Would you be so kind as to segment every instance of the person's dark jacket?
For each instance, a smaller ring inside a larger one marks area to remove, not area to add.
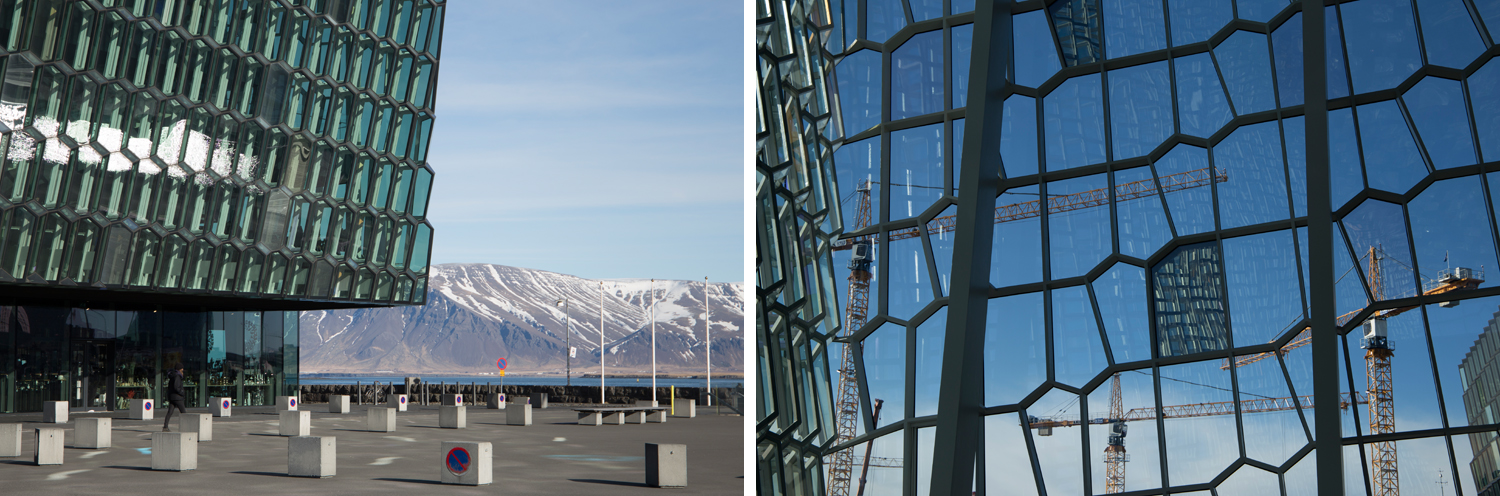
[[[168,399],[172,401],[181,401],[185,399],[185,391],[183,381],[183,376],[181,372],[177,370],[173,370],[168,373],[169,384],[168,382]]]

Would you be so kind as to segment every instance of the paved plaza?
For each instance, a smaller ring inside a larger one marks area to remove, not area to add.
[[[0,415],[0,423],[23,423],[23,456],[0,459],[0,494],[306,494],[311,495],[404,493],[409,494],[738,494],[743,493],[744,417],[700,415],[696,418],[669,418],[666,423],[589,426],[576,425],[576,414],[566,406],[554,404],[547,409],[533,409],[533,426],[505,426],[505,411],[470,406],[465,429],[439,429],[438,406],[412,406],[398,416],[396,433],[365,432],[366,406],[353,406],[350,414],[329,414],[326,404],[306,404],[304,410],[312,411],[311,435],[337,437],[337,476],[319,479],[286,476],[288,438],[277,435],[279,423],[274,407],[238,407],[230,418],[214,418],[213,441],[199,443],[198,470],[183,472],[151,471],[151,433],[161,431],[162,420],[147,421],[125,420],[127,412],[73,413],[66,428],[65,462],[60,466],[33,466],[34,428],[60,426],[40,423],[41,413]],[[493,485],[479,486],[439,485],[442,441],[487,441],[493,443]],[[688,445],[688,486],[680,490],[645,487],[645,442]],[[97,450],[73,448],[77,417],[113,416],[113,448]],[[190,409],[190,413],[208,413],[209,409]]]

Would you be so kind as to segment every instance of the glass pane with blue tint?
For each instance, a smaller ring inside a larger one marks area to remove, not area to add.
[[[1280,131],[1275,121],[1239,127],[1212,149],[1216,171],[1228,177],[1218,185],[1219,212],[1221,217],[1221,228],[1225,229],[1285,219],[1290,216],[1286,175],[1280,143]]]
[[[845,136],[852,136],[880,123],[882,119],[881,106],[882,91],[881,54],[870,50],[862,50],[844,58],[836,67],[835,72],[837,78],[838,96]]]
[[[845,44],[844,31],[849,27],[843,14],[844,4],[844,0],[831,0],[828,4],[829,15],[831,18],[829,24],[832,28],[827,38],[825,48],[832,54],[837,55],[842,52],[842,48]],[[857,4],[858,0],[852,0],[849,2]]]
[[[951,0],[951,14],[959,14],[973,11],[975,7],[975,0]]]
[[[914,405],[916,417],[935,415],[939,406],[938,397],[942,376],[943,345],[946,332],[947,307],[942,307],[917,326],[916,335],[915,377],[916,383],[923,386],[915,389]]]
[[[965,119],[956,119],[951,122],[952,128],[952,137],[949,141],[949,147],[951,151],[952,160],[951,167],[952,171],[951,178],[951,193],[956,196],[960,190],[960,175],[962,167],[962,154],[965,125]]]
[[[858,0],[844,0],[843,27],[845,41],[843,46],[847,46],[855,41],[858,36],[860,26],[863,26],[862,20],[859,16],[859,6],[861,2]],[[837,50],[833,53],[838,53],[843,50]]]
[[[1415,26],[1409,0],[1363,0],[1340,5],[1342,21],[1354,94],[1359,94],[1393,88],[1422,65]]]
[[[1500,161],[1500,62],[1492,59],[1470,76],[1467,82],[1472,108],[1472,113],[1483,159],[1485,161]]]
[[[993,237],[993,251],[990,278],[992,286],[998,288],[1042,281],[1043,262],[1040,224],[1041,208],[1037,186],[1033,185],[1008,190],[997,197],[997,211]]]
[[[1276,76],[1280,102],[1282,107],[1300,105],[1304,102],[1303,69],[1302,14],[1296,13],[1272,33],[1271,39],[1274,55]]]
[[[1167,62],[1163,61],[1130,67],[1109,72],[1111,137],[1113,141],[1113,159],[1118,160],[1146,155],[1173,133],[1176,126],[1172,111],[1171,83]]]
[[[1278,13],[1289,4],[1287,0],[1237,0],[1238,18],[1248,20],[1259,22],[1268,22]]]
[[[894,51],[891,58],[891,119],[896,120],[944,110],[944,94],[945,90],[942,31],[932,31],[913,36]]]
[[[1147,309],[1148,303],[1144,268],[1120,262],[1091,284],[1109,344],[1114,363],[1127,363],[1151,358]]]
[[[1206,138],[1228,123],[1233,116],[1225,93],[1212,59],[1208,54],[1204,53],[1177,58],[1174,64],[1178,111],[1181,118],[1181,132],[1188,135]]]
[[[1293,329],[1304,318],[1297,258],[1291,230],[1284,230],[1223,240],[1225,272],[1230,313],[1230,325],[1234,332],[1233,346],[1248,346],[1270,342]]]
[[[1038,170],[1038,158],[1037,115],[1035,98],[1017,94],[1009,97],[1004,101],[1001,140],[1001,158],[1005,176],[1009,178],[1014,178],[1036,174]]]
[[[1340,228],[1335,231],[1334,248],[1334,260],[1336,312],[1343,317],[1339,319],[1338,325],[1342,326],[1353,316],[1349,314],[1368,306],[1370,300],[1363,277],[1364,268],[1355,266],[1359,264],[1367,264],[1368,246],[1357,247],[1361,256],[1358,263],[1345,242],[1347,230],[1337,223],[1334,224]]]
[[[1094,420],[1089,425],[1087,454],[1090,460],[1093,494],[1106,494],[1108,469],[1105,461],[1106,449],[1116,436],[1133,463],[1125,463],[1127,475],[1124,479],[1124,490],[1131,491],[1161,488],[1159,438],[1154,418],[1132,415],[1126,416],[1140,421],[1097,423],[1100,419],[1113,418],[1110,410],[1115,380],[1119,383],[1119,398],[1124,412],[1151,412],[1155,410],[1154,373],[1149,368],[1116,373],[1110,380],[1093,390],[1088,397],[1088,417]]]
[[[1270,67],[1270,57],[1265,35],[1246,31],[1237,31],[1212,50],[1219,65],[1235,111],[1238,115],[1242,115],[1276,108],[1275,90]]]
[[[906,462],[906,458],[904,441],[906,434],[900,430],[881,436],[873,441],[873,446],[866,451],[864,444],[855,448],[856,459],[861,459],[867,453],[872,457],[890,460],[899,460],[901,465],[893,467],[872,467],[863,473],[867,483],[866,494],[870,496],[897,496],[903,493],[905,471],[903,466]],[[900,411],[887,411],[893,406],[890,400],[886,400],[880,412],[882,422],[887,416],[902,416]],[[875,401],[872,395],[871,404]]]
[[[1186,144],[1178,144],[1155,164],[1165,200],[1178,236],[1183,236],[1215,230],[1213,198],[1209,178],[1216,177],[1209,168],[1208,154],[1206,149]]]
[[[1433,376],[1432,364],[1429,360],[1427,334],[1423,326],[1422,311],[1410,311],[1385,318],[1388,346],[1394,353],[1388,363],[1392,390],[1394,414],[1394,433],[1439,428],[1443,426],[1442,417],[1438,410],[1437,389]],[[1367,380],[1371,359],[1362,341],[1363,329],[1356,328],[1348,334],[1353,359],[1350,365],[1355,389],[1374,396],[1373,385]],[[1360,405],[1359,414],[1363,420],[1372,418],[1369,405]],[[1369,433],[1368,426],[1362,426]]]
[[[887,322],[863,339],[862,348],[863,374],[865,378],[868,397],[872,407],[876,399],[884,400],[878,421],[874,423],[877,429],[905,419],[905,403],[907,327],[898,324]]]
[[[1104,58],[1100,47],[1103,40],[1102,24],[1100,16],[1101,12],[1099,0],[1059,0],[1048,6],[1048,12],[1062,57],[1063,64],[1068,67],[1096,62]]]
[[[1490,34],[1492,41],[1498,36],[1500,36],[1500,0],[1472,0],[1480,18]]]
[[[1435,168],[1440,169],[1474,164],[1477,160],[1471,130],[1465,109],[1461,83],[1457,81],[1428,76],[1405,93],[1401,97],[1415,127],[1417,136],[1424,146]]]
[[[888,220],[899,220],[917,216],[942,196],[945,186],[943,151],[943,123],[891,132],[890,177],[891,208]]]
[[[1424,305],[1440,380],[1448,424],[1453,427],[1500,423],[1500,396],[1495,395],[1496,378],[1500,373],[1500,322],[1495,315],[1500,296]],[[1392,357],[1392,361],[1405,358]]]
[[[1083,448],[1081,431],[1077,426],[1063,427],[1059,425],[1064,421],[1079,419],[1082,414],[1079,395],[1053,388],[1023,412],[1029,417],[1036,458],[1040,466],[1043,484],[1046,494],[1084,494],[1081,474],[1083,470],[1081,452]]]
[[[1350,200],[1364,188],[1363,169],[1360,164],[1358,145],[1352,107],[1329,111],[1329,136],[1331,191],[1332,207],[1337,210]]]
[[[1197,484],[1210,481],[1237,459],[1240,445],[1234,415],[1218,415],[1177,419],[1166,422],[1164,435],[1168,460],[1168,479],[1175,485]],[[1222,359],[1160,367],[1160,384],[1162,407],[1181,405],[1232,402],[1234,398],[1229,370],[1221,369]]]
[[[1112,252],[1110,216],[1109,208],[1102,202],[1090,202],[1091,198],[1107,197],[1107,175],[1101,174],[1060,181],[1046,183],[1049,253],[1052,280],[1084,275]]]
[[[1103,106],[1099,74],[1071,77],[1044,98],[1046,157],[1047,171],[1055,171],[1099,163],[1106,161],[1105,150]]]
[[[888,315],[897,319],[908,320],[934,299],[934,295],[927,262],[920,237],[912,237],[907,239],[892,240],[886,252],[889,256]]]
[[[1172,30],[1172,45],[1176,46],[1205,41],[1231,21],[1233,17],[1231,0],[1168,0]]]
[[[1344,55],[1342,30],[1340,26],[1339,15],[1335,6],[1330,5],[1325,8],[1325,55],[1327,62],[1327,85],[1328,99],[1349,96],[1350,92],[1346,63]]]
[[[1161,356],[1177,356],[1227,349],[1228,341],[1223,296],[1224,279],[1221,261],[1221,251],[1217,242],[1207,242],[1179,247],[1152,268],[1152,303],[1156,323],[1158,351]]]
[[[937,18],[943,16],[942,8],[943,0],[908,0],[914,21],[918,22]]]
[[[952,227],[956,220],[957,207],[951,204],[936,218],[927,223],[928,239],[933,251],[936,274],[936,279],[939,284],[939,295],[949,295],[951,290],[951,279],[955,233]]]
[[[1103,0],[1105,31],[1105,48],[1108,59],[1149,52],[1166,48],[1164,13],[1161,0]]]
[[[965,107],[969,90],[969,71],[972,55],[973,24],[966,24],[951,28],[952,59],[952,99],[954,108]]]
[[[879,43],[883,43],[907,24],[905,9],[901,0],[867,0],[866,4],[867,14],[867,22],[866,27],[869,40]]]
[[[1305,143],[1306,139],[1305,120],[1303,115],[1282,120],[1282,134],[1286,147],[1286,152],[1289,175],[1291,180],[1291,192],[1295,218],[1307,215],[1306,149]]]
[[[1279,494],[1281,484],[1276,474],[1252,465],[1244,465],[1237,468],[1233,473],[1217,486],[1217,493],[1227,495]],[[1265,442],[1267,440],[1256,440],[1250,436],[1251,427],[1246,425],[1246,437],[1247,444],[1252,444],[1257,441]],[[1295,412],[1275,412],[1276,418],[1289,413],[1295,418]]]
[[[1116,218],[1118,227],[1119,254],[1144,259],[1148,258],[1173,237],[1150,166],[1114,172]]]
[[[1366,200],[1341,221],[1343,225],[1358,266],[1376,301],[1380,301],[1415,296],[1417,286],[1402,208],[1396,204],[1375,200]],[[1373,279],[1373,271],[1379,269],[1379,279]]]
[[[1270,398],[1286,398],[1292,395],[1279,362],[1272,353],[1266,358],[1238,367],[1236,371],[1238,384],[1237,400],[1241,401],[1243,429],[1247,457],[1279,467],[1300,449],[1308,444],[1309,439],[1296,409],[1266,411],[1255,407],[1265,404],[1255,401]],[[1270,476],[1273,487],[1276,481],[1275,476]],[[1246,357],[1238,357],[1237,362],[1242,363]],[[1241,310],[1231,304],[1236,314]],[[1235,332],[1239,334],[1240,328],[1235,326]],[[1244,342],[1236,335],[1236,342]]]
[[[1036,476],[1032,470],[1031,456],[1026,441],[1026,431],[1017,412],[984,416],[984,435],[983,454],[986,490],[986,494],[1002,494],[1020,496],[1037,496]]]
[[[1416,4],[1428,63],[1435,65],[1460,69],[1464,68],[1484,51],[1485,46],[1467,9],[1462,0],[1416,0]]]
[[[1015,67],[1017,84],[1033,88],[1038,87],[1050,77],[1061,69],[1056,46],[1045,11],[1040,10],[1016,15],[1013,17]]]
[[[879,202],[881,197],[880,156],[881,138],[877,136],[846,144],[834,152],[834,162],[838,185],[843,222],[846,231],[851,232],[878,222],[881,210]],[[866,217],[861,220],[860,215],[863,208]]]
[[[1483,494],[1477,489],[1489,486],[1500,478],[1496,461],[1480,461],[1481,457],[1498,458],[1485,454],[1500,447],[1492,444],[1498,439],[1495,432],[1483,432],[1470,434],[1450,436],[1450,440],[1454,454],[1458,460],[1470,460],[1467,467],[1460,464],[1455,484],[1463,490],[1462,494]],[[1449,409],[1451,417],[1453,409]]]
[[[989,299],[986,321],[984,350],[985,406],[995,406],[1013,404],[1020,401],[1047,380],[1047,364],[1043,296],[1039,292]]]
[[[1358,106],[1355,112],[1359,127],[1361,147],[1370,187],[1400,194],[1405,192],[1427,175],[1428,169],[1415,144],[1405,120],[1395,100]]]
[[[1489,217],[1482,207],[1485,203],[1484,192],[1478,175],[1433,182],[1406,206],[1412,227],[1417,266],[1423,275],[1421,288],[1424,293],[1444,287],[1443,281],[1461,273],[1457,268],[1479,269],[1498,266]],[[1496,286],[1492,277],[1490,282],[1481,283],[1480,287]]]
[[[1109,365],[1103,346],[1093,308],[1085,285],[1052,290],[1051,302],[1053,333],[1053,354],[1057,382],[1080,388]]]

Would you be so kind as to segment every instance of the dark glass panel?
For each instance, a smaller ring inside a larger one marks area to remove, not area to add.
[[[1043,296],[1039,292],[989,299],[985,326],[984,363],[985,406],[995,406],[1013,404],[1020,401],[1048,379],[1047,350]]]
[[[1109,209],[1087,200],[1091,198],[1106,198],[1108,187],[1107,176],[1102,174],[1046,183],[1047,209],[1047,225],[1049,246],[1050,278],[1054,280],[1083,275],[1113,252]]]
[[[206,381],[208,369],[205,365],[207,347],[207,313],[190,313],[164,312],[161,327],[163,336],[161,362],[164,370],[174,370],[180,363],[185,370],[184,386],[186,390],[189,404],[196,404],[208,397],[199,390],[199,385]]]
[[[951,277],[952,271],[954,242],[956,234],[952,228],[943,228],[944,219],[948,222],[953,222],[957,216],[957,205],[950,205],[934,219],[927,224],[928,242],[932,248],[935,267],[935,278],[939,285],[939,296],[951,295]]]
[[[842,58],[835,69],[838,104],[841,111],[844,135],[851,136],[880,123],[882,119],[881,106],[882,93],[881,54],[870,50],[863,50]]]
[[[1115,211],[1118,233],[1118,246],[1120,254],[1143,259],[1148,258],[1173,237],[1161,200],[1157,193],[1156,182],[1149,167],[1134,168],[1114,173]]]
[[[1287,183],[1280,143],[1280,131],[1273,121],[1239,128],[1213,148],[1215,172],[1226,176],[1224,181],[1218,183],[1219,212],[1221,217],[1221,228],[1239,227],[1289,218],[1289,208]]]
[[[1233,19],[1232,0],[1168,0],[1172,30],[1172,45],[1176,46],[1205,41]]]
[[[1108,58],[1114,58],[1164,49],[1168,46],[1165,37],[1164,11],[1161,0],[1103,0],[1103,9],[1105,29],[1105,50]]]
[[[1332,207],[1337,210],[1364,189],[1364,177],[1359,158],[1359,150],[1354,123],[1353,112],[1351,108],[1329,111],[1329,136],[1331,191]]]
[[[1478,268],[1497,267],[1497,260],[1488,216],[1482,207],[1485,203],[1484,192],[1478,175],[1434,182],[1407,205],[1414,237],[1413,241],[1417,265],[1421,272],[1422,292],[1427,292],[1442,286],[1442,281],[1452,275],[1454,267]],[[1491,278],[1479,287],[1496,286],[1495,278]]]
[[[1298,116],[1282,120],[1282,137],[1286,145],[1285,149],[1291,188],[1294,217],[1302,217],[1307,215],[1306,145],[1305,147],[1306,135],[1304,117]]]
[[[1422,65],[1411,6],[1408,0],[1363,0],[1340,5],[1346,47],[1354,93],[1358,94],[1394,88]]]
[[[951,121],[952,129],[952,136],[948,143],[951,153],[952,158],[951,165],[952,171],[950,184],[951,186],[951,194],[957,196],[961,190],[960,183],[962,164],[962,154],[964,139],[965,123],[965,119],[956,119]]]
[[[1238,18],[1259,22],[1268,22],[1278,13],[1289,4],[1287,0],[1236,0],[1238,13]]]
[[[1220,248],[1215,241],[1179,247],[1152,269],[1153,314],[1157,329],[1158,348],[1161,356],[1174,356],[1227,349],[1228,343],[1223,297],[1224,277],[1220,262]]]
[[[15,411],[42,411],[42,401],[65,401],[69,399],[67,379],[68,369],[66,320],[71,309],[60,307],[27,306],[14,308],[17,313],[14,323],[15,354],[17,358],[15,368]]]
[[[930,416],[938,413],[939,391],[942,380],[942,368],[947,319],[947,307],[942,307],[917,326],[915,338],[915,382],[923,386],[916,388],[914,395],[914,416],[919,417]]]
[[[1484,51],[1485,46],[1467,9],[1462,0],[1415,0],[1428,64],[1461,69],[1465,67]]]
[[[1111,138],[1113,142],[1113,159],[1118,160],[1146,155],[1174,133],[1175,123],[1172,110],[1171,81],[1167,63],[1163,61],[1135,66],[1109,72]]]
[[[1240,115],[1269,110],[1276,107],[1274,83],[1272,77],[1269,51],[1265,35],[1246,31],[1237,31],[1215,48],[1213,52],[1219,66],[1225,85],[1229,92],[1235,112]]]
[[[1050,25],[1044,11],[1039,10],[1013,16],[1014,35],[1015,77],[1017,83],[1023,86],[1038,87],[1061,69]]]
[[[1426,77],[1405,93],[1401,98],[1415,126],[1416,132],[1435,168],[1441,169],[1474,164],[1477,160],[1474,143],[1466,113],[1461,84],[1457,81],[1433,77]]]
[[[1271,43],[1273,48],[1277,85],[1281,107],[1300,105],[1304,103],[1303,68],[1304,64],[1303,53],[1303,36],[1302,13],[1295,14],[1279,27],[1271,35]]]
[[[878,421],[874,423],[877,428],[901,421],[905,418],[906,351],[907,343],[907,334],[904,326],[888,322],[863,339],[861,348],[863,367],[861,371],[866,383],[866,393],[871,404],[878,400],[883,401]]]
[[[1102,60],[1103,54],[1100,46],[1103,40],[1103,25],[1099,0],[1058,0],[1047,7],[1065,66],[1070,67]]]
[[[1071,78],[1063,83],[1044,98],[1046,155],[1047,171],[1054,171],[1105,162],[1105,150],[1103,104],[1099,76],[1095,74]]]
[[[908,238],[890,241],[887,249],[889,269],[888,308],[888,316],[907,321],[934,299],[933,289],[925,253],[920,238]]]
[[[998,288],[1041,281],[1044,264],[1041,237],[1040,202],[1037,185],[1009,189],[997,198],[997,223],[994,228],[992,260],[1005,262],[991,264],[990,280],[992,285]]]
[[[866,27],[868,39],[881,44],[904,27],[907,22],[905,10],[901,0],[867,0],[866,4],[867,14],[867,22]]]
[[[1484,162],[1500,160],[1500,63],[1492,59],[1470,76],[1467,82],[1472,109],[1472,116],[1475,122],[1475,128]]]
[[[1340,18],[1335,6],[1330,5],[1325,8],[1325,55],[1327,62],[1327,84],[1328,99],[1349,96],[1349,83],[1344,56],[1342,30],[1339,20]]]
[[[1416,146],[1402,113],[1395,101],[1385,101],[1376,103],[1358,106],[1355,113],[1358,121],[1361,146],[1370,187],[1400,194],[1404,193],[1427,175],[1428,169]]]
[[[914,35],[893,52],[891,58],[891,119],[896,120],[944,110],[945,72],[944,62],[943,33],[939,30]]]
[[[945,186],[943,151],[943,124],[931,125],[892,132],[890,136],[891,144],[890,156],[891,206],[887,219],[892,221],[918,216],[942,196]]]
[[[1000,153],[1005,176],[1011,178],[1033,175],[1038,172],[1037,129],[1036,102],[1033,98],[1018,94],[1009,96],[1004,102],[1003,111]]]
[[[1200,137],[1208,137],[1229,122],[1233,115],[1212,58],[1207,54],[1197,54],[1175,59],[1175,79],[1177,90],[1177,111],[1181,118],[1181,132],[1188,135]]]
[[[973,24],[965,24],[951,28],[951,49],[953,56],[951,74],[951,85],[953,108],[961,108],[966,106],[969,89],[969,81],[970,65],[972,56]]]

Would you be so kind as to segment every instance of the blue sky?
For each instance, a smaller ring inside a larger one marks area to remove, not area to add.
[[[436,173],[428,217],[435,228],[433,263],[491,263],[546,270],[590,278],[710,279],[723,282],[744,281],[743,4],[736,2],[568,2],[462,1],[447,4],[433,143],[428,159]]]

